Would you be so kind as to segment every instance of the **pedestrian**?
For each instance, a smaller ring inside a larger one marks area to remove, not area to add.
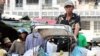
[[[39,28],[37,31],[33,30],[33,32],[26,37],[25,46],[25,51],[29,51],[27,50],[34,48],[32,47],[36,47],[39,46],[43,44],[44,40],[41,36],[39,32]]]
[[[0,0],[0,20],[3,18],[1,17],[4,10],[4,8],[5,0]]]
[[[60,21],[56,21],[59,23],[57,24],[63,24],[71,26],[74,34],[76,38],[80,29],[80,16],[75,13],[73,13],[74,7],[74,5],[72,1],[68,0],[69,1],[65,2],[64,8],[66,12],[64,13],[66,14],[58,16],[58,20]]]
[[[9,37],[5,37],[4,40],[4,48],[8,53],[8,51],[12,44],[11,39],[10,41]]]
[[[24,54],[25,50],[25,43],[26,37],[28,34],[26,30],[22,28],[18,30],[19,36],[19,38],[13,42],[13,43],[9,51],[8,50],[8,54],[16,54],[20,55],[20,56]]]

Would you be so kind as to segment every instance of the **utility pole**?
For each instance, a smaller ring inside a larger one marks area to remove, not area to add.
[[[42,18],[42,0],[39,0],[39,18]]]

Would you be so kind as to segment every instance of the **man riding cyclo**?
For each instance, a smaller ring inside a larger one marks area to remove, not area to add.
[[[81,30],[80,24],[81,26],[80,20],[80,16],[75,13],[73,13],[73,11],[75,7],[72,1],[68,0],[69,1],[65,2],[64,8],[66,12],[64,15],[59,15],[58,17],[57,24],[62,24],[71,26],[74,34],[75,39],[73,40],[76,40],[76,44],[74,43],[70,46],[73,46],[72,49],[73,49],[71,53],[71,56],[86,56],[87,53],[85,52],[89,51],[85,48],[83,48],[87,46],[87,42],[85,36],[78,32]],[[73,45],[73,44],[74,44],[75,45]]]

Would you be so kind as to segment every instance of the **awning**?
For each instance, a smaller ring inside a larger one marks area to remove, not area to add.
[[[52,25],[55,24],[56,24],[56,20],[52,19],[44,18],[34,18],[33,21],[41,23],[45,23],[44,22],[51,25],[52,23]]]

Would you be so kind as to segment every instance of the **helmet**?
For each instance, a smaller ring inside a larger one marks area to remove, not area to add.
[[[21,28],[17,30],[19,31],[17,32],[22,33],[27,32],[26,29],[22,28]]]

